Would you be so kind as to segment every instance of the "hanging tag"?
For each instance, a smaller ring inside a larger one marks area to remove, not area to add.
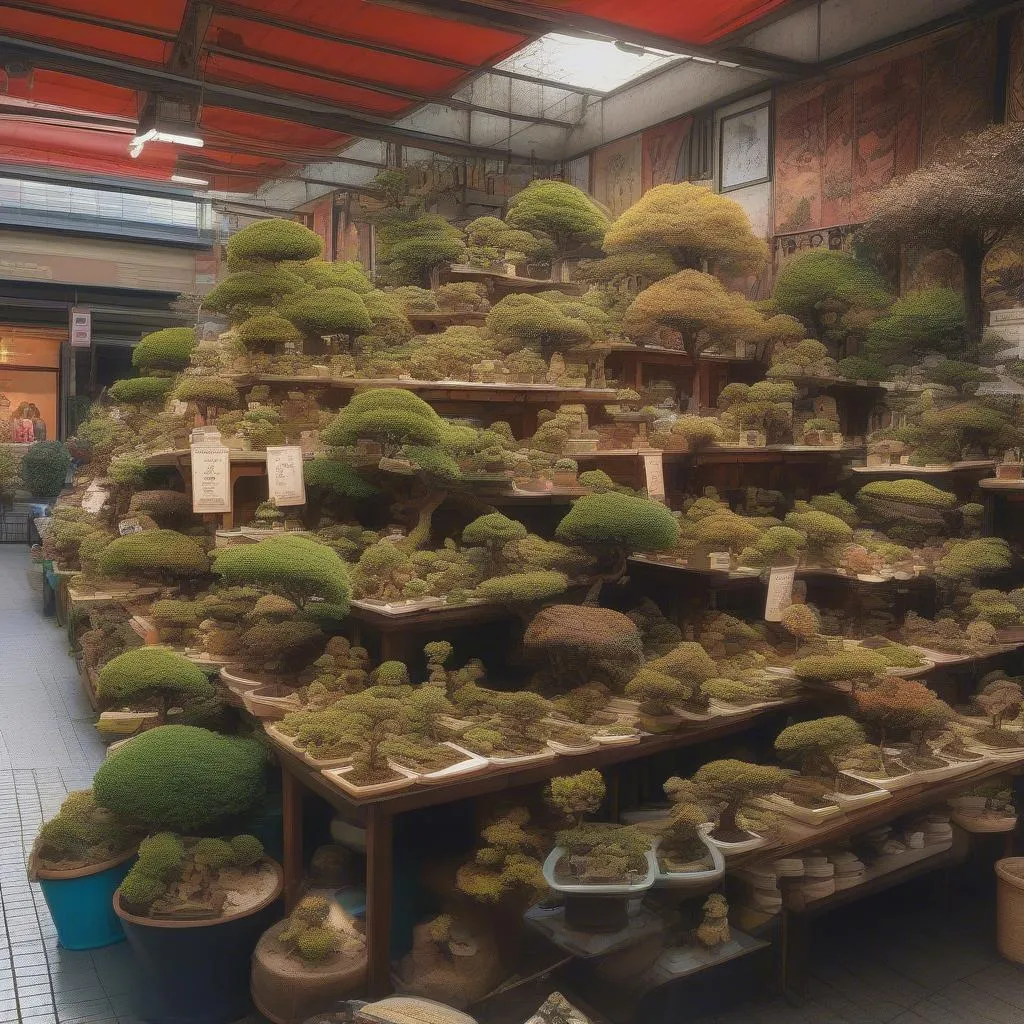
[[[723,571],[730,572],[732,567],[730,554],[727,552],[710,552],[708,555],[709,569],[716,571]]]
[[[303,470],[303,454],[301,446],[268,446],[267,451],[268,496],[278,507],[304,505],[306,501]]]
[[[232,501],[230,478],[230,456],[229,449],[223,445],[207,444],[192,444],[191,449],[192,493],[193,513],[218,513],[231,511]]]
[[[781,622],[782,612],[793,603],[793,593],[796,569],[796,565],[785,567],[774,567],[770,570],[764,617],[767,622]]]
[[[645,476],[647,493],[650,500],[655,501],[666,502],[664,475],[663,454],[659,452],[647,453],[643,454]]]

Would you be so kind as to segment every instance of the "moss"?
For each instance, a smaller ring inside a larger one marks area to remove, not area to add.
[[[235,864],[243,869],[254,866],[264,855],[264,848],[262,843],[256,836],[249,834],[241,834],[229,839]]]
[[[320,963],[331,957],[338,947],[338,936],[332,929],[325,927],[314,927],[309,929],[296,939],[296,951],[303,960],[310,963]]]
[[[370,497],[377,493],[377,488],[362,478],[355,469],[346,463],[322,457],[304,460],[303,467],[304,480],[307,488],[313,488],[336,495],[357,499]]]
[[[1007,571],[1012,566],[1012,557],[1008,544],[1002,538],[983,538],[979,539],[952,542],[943,556],[935,565],[935,571],[940,576],[956,579],[968,579],[972,577]]]
[[[943,509],[955,507],[957,500],[955,494],[944,491],[924,481],[909,479],[873,481],[861,488],[857,497],[859,502],[866,498],[878,501],[893,501],[906,502]]]
[[[122,902],[131,908],[148,908],[167,891],[167,886],[160,878],[135,868],[123,879],[118,889],[118,893]]]
[[[227,841],[217,838],[203,838],[197,842],[192,852],[193,858],[198,865],[206,867],[213,871],[219,871],[233,864],[234,856],[232,848]]]
[[[170,391],[174,381],[167,377],[144,376],[117,381],[108,388],[108,394],[114,401],[132,405],[141,405],[151,403],[162,403]]]
[[[831,682],[865,678],[883,673],[888,663],[881,653],[868,649],[854,648],[825,655],[814,655],[800,659],[793,664],[793,669],[798,677],[823,682]]]
[[[161,701],[161,720],[165,717],[168,704],[175,701],[189,703],[212,699],[216,692],[203,671],[184,657],[166,648],[155,646],[145,646],[122,653],[110,661],[100,670],[96,683],[97,695],[102,707],[116,707],[154,700]]]
[[[654,551],[669,548],[676,542],[678,528],[671,512],[659,503],[614,492],[606,492],[580,497],[559,524],[555,534],[561,539],[573,543],[620,546],[633,551]]]
[[[294,221],[276,218],[256,222],[236,233],[228,240],[227,249],[228,259],[233,262],[277,262],[286,260],[307,261],[320,256],[323,246],[322,240],[316,233]]]
[[[103,808],[98,807],[90,791],[77,791],[69,794],[56,815],[41,826],[34,845],[34,851],[45,865],[54,865],[63,862],[101,863],[115,857],[131,848],[137,837],[136,833]]]
[[[209,560],[204,550],[194,539],[171,530],[157,529],[117,538],[106,545],[99,557],[99,567],[105,576],[118,578],[126,576],[157,577],[198,577],[206,574],[210,568]]]
[[[149,730],[132,739],[131,743],[109,755],[97,771],[94,780],[95,801],[123,819],[141,827],[189,832],[199,829],[229,815],[240,813],[252,807],[264,794],[266,782],[266,763],[261,745],[254,741],[219,735],[200,728],[171,725]]]
[[[852,526],[856,525],[858,519],[856,506],[842,497],[839,493],[833,493],[812,497],[808,503],[809,507],[814,510],[830,514],[842,520]]]

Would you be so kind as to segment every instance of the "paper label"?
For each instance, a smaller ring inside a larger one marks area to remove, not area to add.
[[[137,518],[129,518],[120,521],[118,525],[119,535],[123,536],[143,532],[143,527]]]
[[[710,570],[723,571],[731,571],[731,555],[727,552],[711,552],[708,554],[709,566]]]
[[[764,616],[765,622],[781,622],[782,612],[793,603],[793,592],[796,569],[796,565],[786,567],[771,567],[770,572]]]
[[[106,504],[109,497],[109,493],[108,489],[100,485],[98,481],[94,480],[89,485],[83,497],[81,504],[82,509],[89,514],[96,515],[100,513]]]
[[[178,417],[185,416],[187,412],[187,402],[175,399],[171,401],[169,409],[170,414]]]
[[[303,471],[303,451],[301,446],[290,445],[286,446],[268,446],[267,451],[267,471],[269,499],[279,507],[288,506],[305,505],[306,499]]]
[[[192,501],[193,511],[197,513],[211,513],[232,511],[232,498],[230,481],[230,458],[229,449],[223,445],[203,444],[192,444],[191,449],[192,491]]]
[[[660,501],[664,503],[666,499],[665,492],[663,457],[661,452],[643,454],[646,485],[648,496],[651,500]]]

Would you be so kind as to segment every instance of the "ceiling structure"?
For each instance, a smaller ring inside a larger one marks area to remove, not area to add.
[[[399,146],[410,154],[551,160],[575,155],[616,124],[613,99],[640,93],[641,84],[657,75],[675,114],[760,86],[814,73],[827,53],[830,18],[850,36],[851,8],[874,12],[852,22],[879,35],[979,6],[961,0],[726,0],[297,0],[0,0],[0,152],[5,165],[165,182],[180,176],[222,192],[251,193],[273,180],[325,187],[366,184]],[[132,159],[129,144],[142,127],[159,122],[168,112],[203,142],[202,148],[151,141]],[[629,116],[646,116],[633,103]]]

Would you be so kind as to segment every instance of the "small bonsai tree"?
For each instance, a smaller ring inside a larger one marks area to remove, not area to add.
[[[339,446],[355,444],[359,439],[379,442],[387,456],[395,456],[402,445],[437,446],[442,442],[444,422],[428,404],[411,392],[401,389],[372,389],[354,396],[322,434],[326,444]]]
[[[323,896],[305,896],[296,905],[276,936],[279,943],[307,965],[320,965],[332,960],[338,952],[350,951],[355,952],[365,945],[360,938],[346,933],[332,925],[329,919],[331,906],[330,900]]]
[[[884,672],[888,664],[885,658],[878,652],[865,648],[856,647],[848,649],[840,648],[831,653],[811,655],[800,659],[793,664],[793,670],[799,678],[820,683],[851,682],[856,685]]]
[[[751,385],[737,382],[727,385],[718,396],[718,407],[722,412],[721,423],[736,436],[740,430],[755,430],[764,434],[769,443],[780,443],[789,440],[792,431],[793,403],[796,393],[794,385],[789,381],[762,381]]]
[[[609,227],[608,218],[601,208],[585,193],[566,182],[539,179],[533,181],[510,199],[505,219],[507,226],[550,239],[554,257],[558,263],[601,241]],[[556,263],[554,278],[561,279]]]
[[[847,716],[840,715],[820,718],[794,724],[786,728],[777,737],[774,745],[781,758],[798,761],[802,774],[812,777],[822,777],[834,788],[838,788],[842,762],[858,747],[867,742],[863,729],[855,720]]]
[[[547,889],[538,855],[543,851],[545,845],[543,837],[538,831],[530,827],[530,812],[524,807],[515,807],[492,819],[481,831],[482,845],[478,847],[470,861],[459,868],[456,877],[456,884],[459,890],[474,899],[484,903],[494,904],[511,899],[530,902]]]
[[[807,542],[805,534],[796,529],[784,526],[772,526],[759,535],[751,546],[744,548],[739,559],[741,565],[756,567],[764,567],[794,565],[800,561]]]
[[[97,805],[90,790],[70,792],[55,816],[41,826],[33,845],[30,866],[57,870],[92,864],[100,864],[127,854],[139,839],[139,832],[123,823],[106,809]]]
[[[548,258],[553,254],[554,247],[548,239],[529,230],[515,229],[494,216],[483,216],[471,221],[466,228],[467,258],[472,265],[485,268],[496,262],[506,261],[516,264]]]
[[[167,489],[135,491],[131,497],[128,508],[130,514],[149,515],[160,527],[170,528],[182,525],[192,517],[192,505],[188,495],[183,492]]]
[[[32,497],[51,498],[57,495],[63,490],[71,464],[71,457],[66,447],[58,441],[35,441],[26,451],[21,460],[20,473],[23,485]]]
[[[821,627],[820,618],[815,610],[809,605],[795,602],[781,612],[780,624],[795,640],[797,653],[799,652],[801,643],[805,643],[817,635]]]
[[[345,335],[350,338],[369,331],[371,327],[371,319],[361,296],[348,288],[332,287],[317,290],[305,295],[292,296],[280,306],[281,314],[295,325],[315,347],[320,338],[330,335]]]
[[[809,561],[819,565],[836,564],[841,546],[850,542],[853,535],[852,527],[841,519],[828,513],[810,509],[806,511],[795,511],[788,514],[784,520],[785,526],[798,531],[805,537]]]
[[[111,578],[129,577],[134,579],[153,580],[168,584],[177,580],[201,577],[209,573],[210,563],[207,554],[195,539],[172,530],[155,529],[116,538],[104,547],[99,557],[99,567],[104,576]]]
[[[238,405],[239,397],[236,387],[227,379],[215,376],[193,376],[181,378],[171,395],[181,401],[195,403],[204,424],[210,423],[213,409],[232,409]]]
[[[143,374],[156,376],[173,374],[186,368],[190,362],[190,357],[197,344],[195,330],[189,326],[163,329],[143,336],[132,352],[132,365]]]
[[[96,802],[122,819],[146,830],[169,829],[190,834],[253,807],[265,794],[267,764],[262,746],[254,740],[225,736],[198,727],[169,725],[146,731],[106,758],[94,776],[93,792]]]
[[[350,586],[347,566],[333,548],[303,536],[287,535],[265,539],[255,544],[220,549],[212,569],[228,585],[251,586],[286,598],[300,608],[305,608],[312,598],[320,598],[337,607],[342,615],[347,614],[350,598]]]
[[[750,834],[738,824],[737,817],[755,798],[768,796],[779,791],[791,773],[775,766],[754,764],[734,759],[712,761],[700,768],[692,777],[695,792],[700,802],[721,808],[712,836],[724,842],[735,842],[750,839]]]
[[[889,677],[879,681],[874,685],[853,691],[858,716],[874,728],[877,738],[877,762],[884,777],[902,774],[902,770],[892,759],[888,749],[894,737],[915,732],[923,733],[942,725],[950,716],[950,709],[935,693],[922,683],[897,677]]]
[[[506,353],[525,348],[533,348],[548,362],[556,352],[565,352],[575,346],[584,346],[595,337],[594,329],[587,320],[569,314],[558,304],[538,295],[516,293],[508,295],[495,304],[487,314],[486,327],[502,344]]]
[[[299,276],[271,264],[249,271],[233,272],[216,286],[202,301],[205,308],[228,316],[233,322],[237,323],[254,314],[263,313],[275,307],[288,296],[307,291],[310,287]]]
[[[278,218],[273,218],[251,224],[233,235],[227,242],[227,253],[230,269],[238,270],[249,264],[277,263],[284,261],[306,261],[320,256],[323,246],[320,237],[313,231],[294,221]]]
[[[100,704],[107,708],[154,703],[158,712],[157,725],[165,724],[169,708],[176,705],[187,707],[215,698],[217,692],[202,670],[186,658],[166,648],[157,646],[146,646],[124,652],[111,660],[100,670],[96,683],[97,694]]]
[[[545,792],[545,800],[570,826],[579,827],[585,816],[597,813],[605,797],[606,787],[600,772],[594,768],[571,776],[559,776],[551,779]]]
[[[109,387],[107,393],[115,402],[127,405],[151,408],[162,405],[173,385],[173,381],[170,377],[144,376],[116,381]]]
[[[694,642],[680,642],[664,655],[649,662],[625,687],[625,696],[641,701],[640,710],[648,731],[659,731],[659,717],[673,715],[673,706],[688,706],[701,711],[708,703],[701,691],[702,684],[717,674],[717,666],[701,645]]]
[[[296,326],[288,319],[276,312],[265,312],[251,316],[240,323],[234,330],[235,339],[248,351],[263,352],[281,351],[286,344],[299,345],[302,340],[302,335]]]
[[[735,556],[739,555],[746,547],[756,542],[761,534],[761,529],[753,520],[729,511],[724,511],[699,519],[693,528],[692,538],[698,543],[707,546],[716,551],[726,551]]]
[[[603,583],[620,581],[627,571],[629,555],[635,551],[650,552],[673,548],[678,536],[678,526],[670,511],[659,503],[610,491],[582,496],[557,526],[556,536],[561,540],[582,546],[592,552],[601,565],[600,574],[588,591],[586,604],[596,604]]]
[[[944,555],[935,563],[935,571],[941,582],[956,584],[965,582],[976,578],[1009,570],[1012,564],[1012,556],[1007,542],[1001,538],[988,537],[969,540],[948,542]]]
[[[462,539],[464,545],[482,546],[486,550],[491,575],[499,575],[507,571],[508,563],[504,553],[505,547],[527,537],[527,528],[517,521],[510,519],[501,513],[496,512],[484,515],[467,524],[463,530]]]
[[[977,736],[983,742],[995,747],[1004,747],[1017,746],[1020,742],[1017,737],[1006,732],[1004,725],[1007,718],[1016,718],[1024,705],[1024,693],[1016,680],[1003,676],[999,676],[984,685],[981,691],[974,696],[973,700],[990,719],[990,727]]]

